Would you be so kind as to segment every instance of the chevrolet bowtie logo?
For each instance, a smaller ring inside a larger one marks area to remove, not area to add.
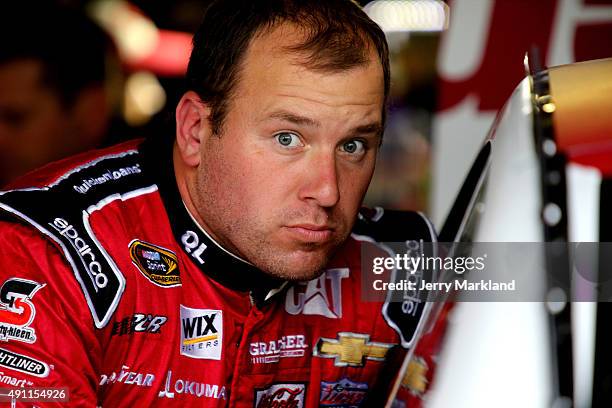
[[[338,339],[320,338],[314,350],[313,355],[317,357],[330,358],[335,358],[334,366],[364,366],[364,359],[368,359],[378,361],[383,361],[388,351],[394,344],[374,342],[369,342],[370,335],[346,332],[339,332]]]
[[[428,381],[426,375],[428,370],[428,366],[425,360],[420,357],[415,357],[409,364],[402,381],[401,385],[411,391],[415,396],[421,396],[426,392]]]

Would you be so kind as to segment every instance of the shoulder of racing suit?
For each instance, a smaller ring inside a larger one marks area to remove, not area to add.
[[[433,225],[422,213],[413,211],[385,210],[379,207],[371,209],[363,208],[359,213],[352,235],[356,240],[374,242],[382,247],[391,257],[400,251],[408,252],[416,248],[420,251],[427,252],[432,250],[432,246],[426,244],[437,242],[437,237]],[[399,334],[402,346],[409,349],[418,341],[419,333],[426,323],[431,305],[423,301],[397,299],[397,293],[389,292],[383,305],[382,314],[389,325]],[[393,276],[392,280],[400,280],[400,276]]]
[[[143,173],[140,154],[138,148],[140,141],[131,141],[110,148],[83,154],[51,164],[22,178],[8,191],[0,192],[0,218],[6,221],[23,223],[36,229],[38,233],[52,242],[63,254],[82,289],[96,327],[103,328],[109,321],[118,304],[125,287],[125,278],[112,259],[101,245],[92,230],[89,220],[90,216],[102,206],[110,202],[153,191],[157,188]]]
[[[411,240],[427,242],[436,242],[437,238],[433,225],[427,217],[420,212],[412,211],[390,210],[379,207],[371,208],[362,208],[359,213],[356,223],[353,229],[353,233],[362,236],[366,236],[371,238],[377,242],[401,242]]]

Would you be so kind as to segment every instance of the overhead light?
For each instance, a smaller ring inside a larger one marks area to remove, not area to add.
[[[122,59],[129,63],[137,61],[150,55],[157,47],[159,34],[158,29],[152,21],[138,11],[127,2],[122,0],[116,0],[108,1],[100,0],[92,3],[89,7],[90,12],[94,18],[103,27],[113,36]]]
[[[448,26],[449,14],[449,6],[440,0],[376,0],[367,4],[364,8],[364,10],[372,20],[376,22],[385,32],[436,32],[445,30]]]
[[[159,112],[165,106],[166,100],[166,93],[156,77],[149,72],[142,71],[134,73],[128,77],[125,88],[124,117],[129,125],[138,126],[147,123],[153,115]]]

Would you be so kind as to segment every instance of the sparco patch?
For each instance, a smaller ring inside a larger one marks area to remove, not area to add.
[[[346,377],[336,382],[321,382],[321,388],[320,407],[347,408],[359,408],[367,393],[368,387],[368,383],[361,383],[352,381]]]
[[[255,408],[273,408],[277,407],[298,408],[302,408],[305,406],[306,384],[302,383],[283,383],[281,384],[273,384],[265,389],[259,389],[255,391]]]
[[[219,360],[221,359],[223,327],[222,310],[198,309],[194,309],[180,305],[181,331],[181,347],[180,354],[193,358]]]
[[[49,366],[45,363],[30,357],[0,348],[0,366],[24,373],[40,377],[47,377],[50,371]]]
[[[125,288],[126,280],[113,258],[101,244],[92,222],[97,216],[92,217],[107,206],[157,192],[157,186],[142,172],[138,172],[142,157],[136,149],[100,156],[71,169],[41,188],[30,188],[0,192],[0,216],[15,218],[35,228],[61,250],[66,261],[74,273],[74,277],[83,291],[87,305],[92,315],[96,329],[103,329],[110,321],[120,301]],[[85,182],[95,179],[109,169],[121,182],[99,179],[97,184]]]
[[[36,340],[36,335],[35,330],[29,326],[34,320],[36,313],[35,305],[31,301],[32,297],[45,285],[34,281],[17,278],[8,278],[2,285],[0,289],[0,341],[5,341],[14,340],[33,344]]]
[[[129,246],[130,256],[134,264],[146,278],[155,284],[162,287],[173,287],[181,285],[181,281],[178,266],[178,261],[176,255],[169,250],[138,240],[132,240]]]

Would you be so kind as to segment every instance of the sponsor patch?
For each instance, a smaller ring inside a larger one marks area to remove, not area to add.
[[[200,237],[194,231],[188,230],[181,237],[181,241],[183,245],[184,250],[189,254],[201,265],[205,262],[202,256],[207,247],[206,243],[200,243]]]
[[[20,354],[1,348],[0,349],[0,366],[24,373],[40,377],[48,377],[50,370],[49,366],[45,363],[30,357]]]
[[[123,365],[119,372],[113,372],[107,375],[105,374],[101,375],[99,385],[101,386],[109,384],[120,383],[142,387],[151,387],[156,375],[149,373],[145,373],[145,374],[129,370],[129,366]]]
[[[253,364],[260,364],[275,363],[279,362],[281,358],[290,358],[301,357],[305,355],[305,350],[309,347],[305,342],[305,336],[299,334],[297,335],[291,335],[283,336],[279,339],[267,341],[254,342],[250,343],[249,352],[252,357],[251,360]]]
[[[102,329],[109,323],[125,289],[125,278],[111,257],[101,245],[91,225],[91,216],[117,200],[125,201],[157,191],[157,186],[137,171],[141,157],[138,150],[130,150],[98,157],[71,169],[42,188],[29,188],[4,192],[0,194],[0,212],[10,214],[35,228],[56,244],[73,271],[76,279],[84,294],[96,328]],[[120,174],[123,182],[103,185],[96,184],[96,189],[88,185],[83,186],[83,182],[99,176],[108,170]],[[84,187],[81,191],[73,186]],[[70,279],[64,276],[60,279]]]
[[[367,393],[368,387],[368,383],[361,383],[352,381],[346,377],[336,382],[328,382],[322,381],[321,386],[320,407],[347,408],[359,408]]]
[[[78,184],[73,185],[73,189],[81,194],[85,194],[97,186],[102,185],[110,181],[115,181],[127,176],[142,173],[139,162],[134,165],[117,168],[113,170],[107,170],[100,174],[95,176],[82,179],[77,181]]]
[[[308,282],[297,283],[289,287],[286,295],[285,308],[288,313],[294,315],[302,314],[305,315],[321,315],[328,318],[337,319],[342,317],[342,312],[341,281],[349,276],[349,268],[336,268],[326,270],[324,274]]]
[[[35,384],[31,381],[24,379],[20,379],[4,373],[4,372],[0,371],[0,384],[9,385],[7,386],[16,387],[20,387],[31,386]]]
[[[34,295],[46,285],[34,281],[17,278],[8,278],[2,285],[0,289],[0,341],[5,341],[14,340],[32,344],[36,341],[36,334],[34,329],[30,327],[36,315],[36,309],[31,300]]]
[[[174,399],[176,394],[183,394],[193,396],[199,398],[227,399],[227,393],[225,387],[214,384],[199,382],[191,380],[177,379],[173,382],[172,379],[172,371],[168,370],[167,374],[164,389],[158,393],[158,398],[165,398]]]
[[[386,354],[393,346],[393,344],[369,341],[370,336],[366,334],[353,333],[347,332],[340,332],[337,339],[324,338],[320,338],[313,352],[314,357],[334,358],[334,365],[339,367],[352,366],[364,366],[365,360],[384,361]]]
[[[138,240],[134,240],[129,244],[130,256],[132,261],[142,274],[153,283],[162,287],[173,287],[181,285],[177,256],[172,251],[155,245]]]
[[[87,212],[83,212],[81,216],[82,220],[75,223],[69,222],[66,218],[56,217],[48,225],[54,229],[58,235],[51,233],[52,238],[63,248],[67,258],[73,268],[85,295],[97,328],[102,328],[107,325],[120,299],[125,286],[125,278],[112,260],[100,245],[92,231],[89,222],[89,217],[92,212],[102,207],[91,207]]]
[[[223,327],[222,310],[200,309],[194,309],[180,305],[181,331],[181,347],[180,354],[193,358],[219,360],[221,359]]]
[[[111,336],[119,336],[137,333],[150,333],[157,334],[161,332],[161,327],[167,322],[167,318],[168,317],[148,314],[136,313],[135,314],[114,322],[112,327]]]
[[[90,245],[91,237],[89,234],[81,234],[81,228],[76,227],[63,218],[57,217],[49,225],[54,228],[65,241],[73,247],[86,270],[88,278],[94,286],[96,292],[107,287],[109,283],[109,276],[103,272],[103,268],[100,262],[101,257],[101,249],[94,245]]]
[[[392,403],[391,408],[407,408],[406,403],[403,401],[396,399],[394,399]]]
[[[428,296],[420,290],[416,290],[410,291],[408,290],[403,292],[401,299],[396,299],[390,291],[383,306],[383,316],[388,325],[392,328],[400,335],[401,343],[404,348],[409,348],[413,346],[419,329],[425,322],[429,314],[430,305],[422,300]],[[397,282],[404,280],[415,282],[417,287],[420,287],[421,281],[425,280],[425,272],[422,267],[401,271],[394,271],[391,280]],[[403,250],[406,256],[410,258],[421,258],[427,255],[425,250],[428,249],[422,241],[409,240],[405,242]],[[435,277],[429,276],[427,281],[435,281]]]
[[[401,383],[402,387],[407,388],[414,396],[423,396],[427,388],[428,382],[426,374],[429,368],[426,361],[421,357],[416,357],[410,361],[410,362]]]
[[[255,392],[255,408],[274,408],[278,407],[297,408],[302,408],[305,406],[306,384],[302,383],[283,383],[281,384],[273,384],[265,389],[257,389]]]

